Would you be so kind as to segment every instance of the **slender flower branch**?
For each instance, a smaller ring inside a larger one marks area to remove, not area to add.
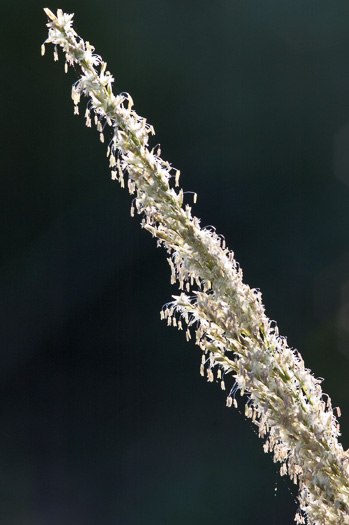
[[[112,179],[117,180],[124,188],[126,175],[129,192],[134,196],[131,207],[131,216],[136,212],[142,217],[142,224],[168,252],[172,283],[178,283],[181,292],[160,314],[169,324],[183,330],[182,320],[186,325],[186,336],[188,340],[195,334],[196,343],[203,352],[200,373],[207,376],[208,382],[218,381],[222,389],[226,390],[226,379],[232,376],[235,382],[227,397],[226,406],[238,406],[235,396],[238,391],[248,397],[244,413],[257,425],[259,435],[264,441],[264,452],[273,452],[274,462],[281,462],[280,474],[289,476],[299,487],[299,509],[295,518],[296,522],[323,525],[349,524],[349,455],[338,441],[339,425],[333,411],[330,398],[322,392],[320,383],[305,366],[300,354],[288,346],[285,338],[279,336],[277,326],[266,317],[260,292],[243,283],[242,272],[231,251],[226,248],[224,239],[209,229],[200,227],[200,220],[192,215],[190,206],[183,207],[183,190],[178,190],[180,173],[160,158],[160,151],[149,150],[148,137],[155,132],[134,110],[131,96],[127,94],[114,95],[112,89],[113,77],[107,70],[107,65],[94,51],[94,47],[77,35],[72,26],[73,15],[58,10],[57,15],[45,8],[48,18],[49,36],[41,48],[44,55],[46,42],[54,44],[54,59],[58,60],[57,47],[62,47],[65,57],[65,70],[74,65],[80,69],[80,76],[72,89],[74,113],[78,114],[81,94],[89,98],[85,113],[86,125],[91,128],[93,119],[103,143],[105,139],[103,130],[106,124],[111,128],[112,137],[107,150]]]

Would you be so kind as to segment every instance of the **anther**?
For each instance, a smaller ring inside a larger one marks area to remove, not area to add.
[[[209,382],[213,382],[214,380],[214,376],[212,370],[209,368],[207,371],[207,377]]]

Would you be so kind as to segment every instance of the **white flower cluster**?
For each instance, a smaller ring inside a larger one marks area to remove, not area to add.
[[[274,461],[281,463],[280,474],[289,476],[299,487],[299,509],[294,520],[299,524],[328,525],[349,524],[349,455],[338,441],[339,425],[332,409],[330,398],[323,393],[319,381],[306,369],[299,353],[288,346],[285,338],[279,336],[277,328],[265,315],[260,293],[243,283],[242,272],[231,251],[226,248],[224,239],[209,229],[201,229],[199,219],[192,216],[190,206],[182,207],[183,191],[170,187],[170,179],[174,179],[174,186],[179,187],[179,173],[159,157],[160,153],[148,149],[148,136],[154,129],[132,109],[133,103],[129,94],[114,95],[112,91],[113,78],[100,57],[94,54],[94,48],[78,36],[72,27],[73,15],[58,10],[57,15],[45,8],[48,18],[49,35],[45,43],[54,43],[54,58],[58,59],[57,46],[62,47],[65,57],[65,69],[70,65],[78,65],[82,74],[71,90],[76,114],[82,93],[90,99],[85,112],[86,125],[90,127],[93,119],[103,143],[105,125],[110,126],[112,134],[107,153],[112,177],[124,187],[126,174],[129,192],[135,195],[131,208],[131,216],[136,212],[142,216],[142,225],[168,250],[173,283],[177,282],[182,293],[160,313],[169,325],[182,329],[185,320],[187,340],[195,333],[196,343],[203,352],[200,373],[207,376],[209,382],[218,381],[225,391],[227,375],[232,375],[236,381],[227,398],[227,406],[237,406],[236,393],[246,394],[248,399],[245,409],[246,416],[251,418],[264,442],[264,451],[273,453]]]

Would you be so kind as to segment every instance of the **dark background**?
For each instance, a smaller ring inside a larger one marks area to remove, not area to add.
[[[44,5],[35,0],[2,4],[1,101],[1,155],[0,390],[0,522],[4,525],[180,525],[224,523],[244,525],[293,525],[296,489],[275,474],[279,469],[262,450],[262,443],[239,412],[225,407],[225,394],[199,376],[200,351],[179,332],[159,321],[159,309],[177,291],[170,283],[165,253],[156,249],[154,241],[129,214],[130,196],[110,179],[104,148],[95,132],[85,128],[82,116],[74,118],[69,89],[77,77],[72,69],[64,76],[62,58],[54,64],[50,45],[41,59],[40,46],[46,36]],[[342,409],[343,445],[349,446],[349,15],[348,1],[262,0],[153,0],[73,1],[47,7],[75,13],[77,32],[94,44],[116,78],[115,89],[132,93],[136,110],[154,125],[164,158],[181,170],[184,190],[199,192],[195,211],[204,225],[213,224],[235,252],[247,283],[262,290],[266,310],[317,377],[326,377],[323,388]]]

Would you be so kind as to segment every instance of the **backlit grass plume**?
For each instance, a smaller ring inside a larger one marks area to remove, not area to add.
[[[112,85],[114,80],[102,58],[94,53],[94,47],[77,35],[72,26],[73,15],[58,10],[57,15],[45,8],[48,18],[49,36],[41,48],[44,55],[46,43],[54,44],[54,59],[58,60],[58,47],[62,48],[65,59],[65,69],[74,65],[81,75],[72,88],[74,112],[79,114],[79,103],[82,95],[89,99],[84,113],[87,126],[95,125],[103,143],[108,136],[107,154],[112,178],[127,186],[132,196],[131,215],[140,214],[143,228],[149,231],[166,250],[171,271],[171,282],[179,285],[180,295],[174,297],[160,314],[169,324],[185,330],[187,339],[193,338],[202,351],[200,373],[211,382],[217,381],[224,391],[229,376],[235,380],[233,388],[227,391],[226,406],[237,405],[235,394],[239,391],[247,396],[245,415],[251,418],[264,442],[264,451],[272,453],[275,462],[280,462],[280,474],[289,476],[299,488],[299,509],[295,518],[296,522],[323,525],[349,524],[349,455],[338,441],[339,425],[332,409],[330,398],[322,392],[320,383],[304,365],[301,355],[287,345],[286,339],[279,335],[277,327],[266,316],[260,293],[243,282],[241,269],[235,260],[233,252],[226,248],[224,239],[210,230],[200,227],[200,220],[192,214],[190,206],[182,207],[183,191],[179,188],[179,171],[175,170],[148,146],[149,135],[154,133],[153,128],[133,110],[133,102],[130,94],[113,94]],[[104,135],[106,125],[109,131]]]

